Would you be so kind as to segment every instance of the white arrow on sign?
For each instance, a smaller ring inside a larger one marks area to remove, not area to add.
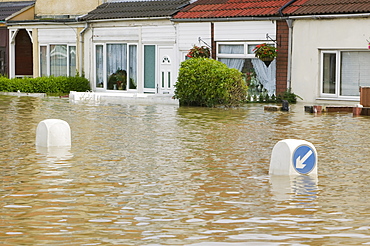
[[[311,150],[309,151],[305,154],[303,158],[300,157],[302,156],[298,156],[296,160],[296,168],[301,169],[302,169],[307,165],[303,163],[312,155],[313,151]]]

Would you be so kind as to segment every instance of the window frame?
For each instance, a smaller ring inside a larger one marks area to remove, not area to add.
[[[76,75],[77,65],[77,47],[75,44],[57,43],[49,43],[47,44],[39,44],[39,69],[38,67],[39,72],[39,76],[42,77],[43,75],[42,66],[41,51],[41,47],[46,47],[46,72],[46,76],[53,76],[51,73],[51,69],[50,65],[51,65],[50,47],[54,45],[55,46],[66,46],[67,48],[67,62],[66,66],[67,70],[67,74],[62,76],[75,76]],[[74,74],[75,75],[72,75],[72,73],[70,65],[71,65],[70,54],[71,47],[75,47],[75,51],[76,53],[75,57],[76,63]]]
[[[264,43],[266,43],[270,45],[275,45],[275,43],[273,42],[268,42],[264,41],[260,40],[262,41],[258,41],[232,42],[217,42],[216,49],[216,54],[217,60],[220,58],[244,58],[251,59],[256,58],[253,52],[250,52],[249,54],[249,47],[253,48],[257,45]],[[244,45],[244,54],[233,54],[219,53],[220,49],[220,45]]]
[[[127,77],[128,81],[127,79],[126,89],[124,90],[120,90],[120,92],[135,91],[139,90],[138,89],[138,67],[139,69],[138,63],[138,59],[139,47],[138,43],[124,42],[99,42],[95,43],[94,42],[93,62],[94,70],[93,68],[94,74],[93,81],[94,89],[99,90],[108,90],[108,81],[107,64],[107,45],[116,44],[126,45],[126,52],[127,71],[126,69]],[[129,69],[130,56],[129,51],[131,46],[136,46],[136,84],[136,89],[130,89],[130,78]],[[102,46],[103,50],[103,65],[102,70],[103,68],[103,87],[97,87],[97,55],[96,50],[97,52],[97,46]],[[109,90],[110,91],[116,91],[114,90]]]
[[[369,52],[368,50],[360,49],[340,49],[336,50],[332,49],[324,49],[320,50],[320,60],[319,67],[320,71],[319,86],[319,97],[318,99],[341,100],[345,100],[354,101],[359,100],[360,96],[345,96],[341,95],[342,77],[342,53],[345,52]],[[335,77],[336,75],[335,84],[335,93],[333,94],[329,93],[325,93],[323,92],[324,88],[324,54],[335,54],[336,56],[336,62],[335,66],[336,70]]]

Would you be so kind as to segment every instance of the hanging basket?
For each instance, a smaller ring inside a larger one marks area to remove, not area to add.
[[[275,58],[260,58],[260,60],[262,60],[265,64],[268,68],[269,66],[274,59]]]

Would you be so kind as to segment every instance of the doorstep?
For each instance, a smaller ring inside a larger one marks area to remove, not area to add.
[[[93,92],[89,91],[85,92],[81,92],[71,91],[69,95],[70,100],[76,102],[91,102],[98,103],[102,102],[123,103],[128,103],[132,102],[133,103],[156,104],[160,104],[179,105],[179,100],[173,98],[173,95],[167,94],[162,94],[132,93],[102,92]]]

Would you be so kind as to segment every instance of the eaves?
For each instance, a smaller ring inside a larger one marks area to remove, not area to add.
[[[115,22],[132,21],[137,21],[154,20],[169,20],[172,18],[168,16],[166,17],[144,17],[124,18],[106,19],[88,20],[80,20],[81,22],[94,23],[111,22]]]
[[[291,16],[286,16],[290,19],[296,20],[301,19],[331,19],[350,18],[368,18],[370,17],[370,13],[361,13],[359,14],[331,14],[323,15],[325,14],[309,15]]]

